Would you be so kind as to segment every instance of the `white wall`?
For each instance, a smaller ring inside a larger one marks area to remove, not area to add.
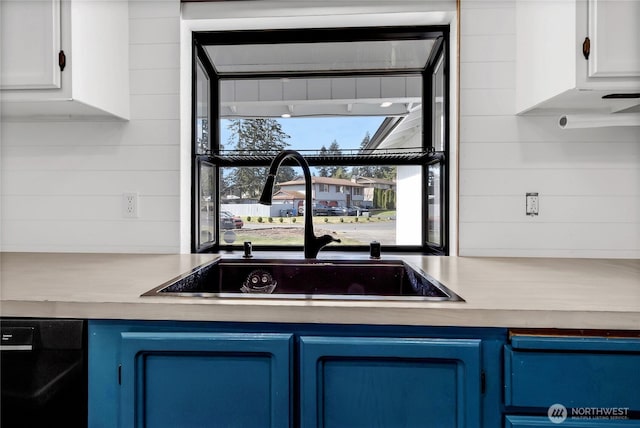
[[[553,116],[515,117],[515,13],[512,1],[461,0],[460,255],[619,257],[640,257],[640,145],[636,129],[558,130]],[[0,132],[1,202],[0,250],[8,251],[175,252],[187,249],[189,228],[188,159],[180,145],[180,25],[178,0],[135,0],[130,5],[130,46],[131,122],[3,122]],[[123,219],[121,199],[124,192],[139,192],[141,216],[137,219]],[[540,217],[530,218],[524,215],[525,192],[540,192]],[[239,25],[238,20],[222,20],[230,26]],[[181,84],[188,90],[188,79]]]
[[[178,0],[149,1],[134,0],[129,5],[131,117],[130,122],[96,121],[59,121],[3,122],[1,130],[1,224],[0,247],[1,251],[108,252],[178,252],[180,248],[180,170],[179,76],[180,59],[179,27],[180,5]],[[126,220],[122,215],[122,196],[124,192],[139,192],[140,218]]]
[[[421,232],[424,224],[421,217],[422,215],[420,200],[416,192],[423,188],[422,183],[422,170],[420,166],[410,165],[397,167],[397,181],[396,186],[397,190],[396,207],[396,243],[399,245],[420,245],[422,238]]]
[[[557,116],[515,116],[515,0],[461,0],[460,163],[460,255],[467,256],[624,257],[640,258],[640,144],[637,127],[576,130],[560,130],[557,125]],[[525,215],[525,192],[540,192],[540,216],[531,218]]]

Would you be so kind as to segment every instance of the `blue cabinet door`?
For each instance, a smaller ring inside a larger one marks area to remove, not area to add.
[[[391,427],[398,428],[421,427],[464,427],[481,426],[481,340],[466,339],[317,337],[303,336],[300,340],[300,406],[301,428],[320,427],[324,428]]]
[[[632,411],[640,411],[640,340],[632,338],[581,337],[557,337],[513,336],[511,345],[506,345],[504,349],[505,373],[505,402],[506,406],[528,413],[545,413],[552,404],[561,404],[569,409],[592,408],[626,408]]]
[[[291,425],[292,416],[291,397],[291,362],[293,338],[291,334],[216,333],[201,332],[122,332],[120,349],[121,381],[119,427],[248,427],[287,427]]]

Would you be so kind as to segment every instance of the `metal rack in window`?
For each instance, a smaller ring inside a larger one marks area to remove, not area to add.
[[[341,153],[323,153],[319,150],[299,150],[310,166],[337,165],[357,166],[362,165],[420,165],[444,160],[444,152],[426,152],[420,149],[409,148],[402,149],[341,150]],[[218,153],[207,154],[221,166],[263,166],[269,164],[278,151],[267,151],[223,150]],[[288,165],[296,165],[294,161]]]

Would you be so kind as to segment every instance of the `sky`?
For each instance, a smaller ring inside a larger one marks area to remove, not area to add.
[[[324,145],[327,149],[335,139],[341,149],[359,149],[361,143],[367,132],[371,138],[385,118],[377,115],[376,117],[333,117],[311,118],[288,118],[276,119],[281,123],[283,131],[291,137],[288,141],[291,148],[300,150],[309,149],[319,149]],[[226,143],[230,134],[223,122],[221,129],[221,142]]]

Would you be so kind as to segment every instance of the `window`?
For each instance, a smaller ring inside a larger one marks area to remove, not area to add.
[[[196,57],[194,88],[194,96],[193,129],[192,137],[194,155],[192,169],[193,185],[193,201],[192,205],[194,212],[192,227],[192,240],[196,248],[203,249],[209,248],[215,245],[216,221],[217,216],[216,191],[216,165],[210,161],[208,157],[203,155],[211,152],[211,141],[209,131],[210,115],[210,88],[209,74],[205,69],[205,63]]]
[[[313,187],[311,197],[316,233],[333,233],[343,240],[322,250],[364,250],[375,235],[385,251],[415,251],[431,254],[448,254],[448,75],[448,27],[404,27],[254,31],[194,32],[193,179],[193,251],[210,251],[242,247],[243,241],[251,241],[255,249],[300,249],[303,241],[301,214],[307,209],[302,171],[295,163],[283,165],[278,172],[272,207],[257,204],[270,162],[281,149],[299,150],[311,166]],[[243,222],[230,222],[220,216],[223,211],[239,217]]]

